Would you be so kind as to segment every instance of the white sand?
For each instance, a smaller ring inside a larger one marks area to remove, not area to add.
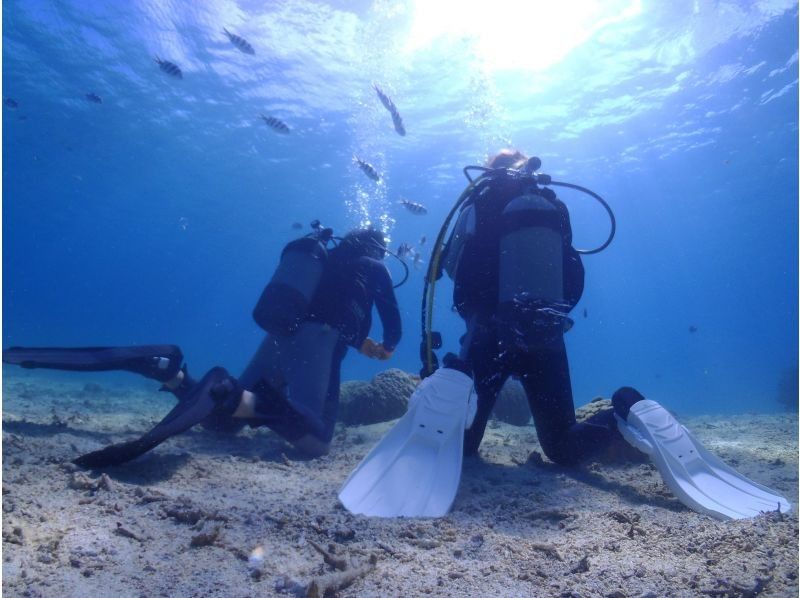
[[[268,430],[247,430],[235,437],[221,437],[198,429],[170,441],[133,463],[100,474],[78,470],[68,462],[84,452],[141,434],[167,412],[173,402],[169,395],[110,387],[82,389],[93,377],[76,374],[68,384],[7,372],[4,378],[3,439],[3,590],[6,596],[211,596],[306,595],[311,581],[335,570],[312,545],[316,544],[353,579],[340,596],[798,596],[798,516],[770,513],[751,520],[720,522],[688,510],[673,498],[650,463],[587,464],[579,469],[565,469],[543,461],[533,428],[491,424],[481,449],[481,459],[466,462],[459,495],[449,516],[438,520],[379,520],[349,515],[335,499],[342,481],[390,424],[340,429],[329,457],[306,461]],[[798,493],[797,415],[751,415],[691,418],[683,421],[709,448],[746,475],[787,495],[796,505]]]

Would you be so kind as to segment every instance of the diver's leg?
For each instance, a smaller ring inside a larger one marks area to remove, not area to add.
[[[341,364],[347,352],[347,344],[339,338],[337,333],[337,340],[330,358],[330,363],[328,383],[322,408],[321,420],[322,426],[322,434],[316,435],[310,434],[294,443],[298,448],[308,454],[319,455],[327,453],[333,436],[338,415],[340,397],[341,375]]]
[[[272,335],[267,335],[264,339],[239,378],[239,382],[245,389],[252,390],[262,381],[266,381],[275,388],[284,391],[286,386],[286,382],[280,366],[280,348],[278,338]]]
[[[165,383],[172,380],[179,374],[183,360],[183,355],[179,347],[172,345],[143,345],[122,347],[85,347],[73,348],[51,347],[38,348],[12,347],[3,351],[2,358],[3,362],[31,369],[40,368],[74,371],[105,371],[120,370],[132,372]]]
[[[339,368],[347,348],[338,339],[339,333],[328,326],[314,322],[305,322],[292,337],[276,337],[273,354],[281,372],[280,380],[275,374],[262,376],[252,388],[252,394],[245,392],[241,407],[234,413],[234,417],[244,418],[252,425],[266,425],[301,450],[313,456],[325,453],[332,438],[338,404]]]
[[[621,387],[613,394],[612,399],[613,410],[618,416],[624,420],[627,420],[631,407],[638,402],[646,399],[639,391],[631,387]]]
[[[477,323],[473,320],[468,328],[467,333],[462,341],[467,346],[466,350],[462,347],[461,356],[466,358],[472,369],[474,385],[477,396],[477,410],[471,426],[465,431],[464,444],[464,455],[469,456],[476,455],[498,395],[509,375],[504,357],[498,354],[496,336],[490,333],[488,329],[477,330]]]
[[[522,383],[528,399],[540,444],[547,457],[557,463],[566,465],[575,463],[606,448],[617,432],[613,412],[609,410],[596,415],[585,422],[576,423],[568,361],[564,342],[562,337],[547,345],[534,349],[521,356],[519,367]]]
[[[274,388],[280,389],[285,386],[278,367],[278,349],[275,337],[268,335],[264,339],[243,372],[237,380],[242,389],[242,400],[239,406],[243,414],[250,413],[246,410],[253,403],[255,395],[249,391],[255,389],[263,378]],[[201,423],[204,428],[211,431],[227,434],[236,434],[249,423],[244,420],[247,416],[231,413],[227,414],[215,414]],[[177,391],[168,388],[169,383],[161,390],[170,390],[180,398]],[[186,387],[186,383],[182,383],[178,390]]]

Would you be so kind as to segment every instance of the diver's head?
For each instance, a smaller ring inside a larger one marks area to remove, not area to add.
[[[387,244],[384,235],[381,231],[371,228],[364,229],[355,229],[346,234],[340,245],[349,254],[356,256],[365,256],[382,261],[386,254]]]
[[[524,166],[528,159],[526,156],[517,150],[507,148],[500,151],[495,155],[491,157],[487,160],[487,168],[508,168],[518,170]]]

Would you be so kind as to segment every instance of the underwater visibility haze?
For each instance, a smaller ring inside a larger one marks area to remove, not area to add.
[[[467,183],[461,169],[507,146],[542,159],[542,173],[594,190],[612,206],[617,220],[616,238],[606,251],[585,257],[586,289],[566,338],[576,405],[629,384],[678,413],[728,413],[781,410],[780,384],[794,368],[794,384],[784,385],[784,402],[795,404],[798,345],[798,11],[795,1],[726,2],[621,0],[571,3],[505,2],[501,11],[479,2],[167,1],[10,0],[3,3],[3,346],[64,346],[175,343],[197,375],[217,364],[239,373],[264,336],[250,314],[286,243],[307,231],[315,218],[340,234],[367,223],[386,231],[392,251],[406,243],[410,280],[397,291],[405,334],[391,362],[375,363],[351,351],[344,362],[343,379],[368,378],[387,366],[419,371],[420,299],[431,246],[447,213]],[[555,188],[570,210],[576,248],[597,247],[608,235],[609,219],[600,204],[579,192]],[[445,277],[437,289],[434,324],[444,337],[444,350],[456,351],[464,323],[451,310],[452,285]],[[396,259],[386,259],[395,281],[404,274]]]

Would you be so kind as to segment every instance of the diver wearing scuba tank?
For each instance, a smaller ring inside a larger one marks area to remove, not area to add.
[[[472,373],[478,399],[476,416],[465,434],[464,452],[468,455],[477,453],[488,420],[502,386],[509,376],[518,376],[524,387],[542,448],[551,460],[563,464],[574,463],[608,444],[617,431],[612,412],[603,413],[582,424],[576,424],[568,362],[563,335],[573,324],[568,315],[580,299],[584,285],[584,270],[580,255],[572,245],[572,234],[568,210],[551,189],[538,185],[535,176],[528,176],[540,166],[537,158],[527,173],[528,158],[518,152],[506,150],[491,158],[486,172],[494,174],[465,201],[442,257],[442,267],[454,280],[453,304],[467,325],[459,357]]]
[[[326,453],[332,438],[338,409],[341,364],[350,345],[368,357],[383,360],[390,358],[401,336],[400,316],[390,275],[382,260],[387,252],[382,232],[362,228],[350,232],[330,251],[327,246],[335,237],[317,222],[311,224],[315,232],[289,243],[282,252],[280,263],[257,303],[253,317],[269,333],[238,380],[221,367],[212,368],[199,382],[190,377],[179,348],[173,345],[153,345],[134,347],[37,348],[14,347],[3,351],[3,362],[23,367],[87,371],[127,370],[158,381],[180,401],[161,422],[138,439],[109,446],[80,457],[74,461],[83,467],[98,468],[130,461],[157,446],[165,440],[199,423],[219,430],[236,431],[244,425],[267,426],[307,455],[316,456]],[[379,343],[369,338],[372,306],[376,306],[383,325],[383,341]]]
[[[308,454],[315,456],[327,452],[333,433],[338,410],[341,366],[349,345],[370,358],[384,360],[390,358],[401,336],[401,321],[390,274],[382,261],[386,249],[382,233],[371,229],[361,229],[349,232],[337,246],[328,252],[326,265],[302,321],[293,335],[268,334],[239,380],[243,387],[252,391],[252,395],[245,394],[243,403],[233,415],[234,419],[241,418],[253,427],[265,425]],[[383,341],[379,344],[367,336],[371,327],[371,313],[373,304],[378,311],[383,328]]]
[[[525,390],[540,443],[547,457],[560,464],[573,464],[624,441],[650,457],[675,496],[692,509],[720,519],[753,517],[770,510],[788,511],[792,507],[784,496],[744,477],[706,450],[665,408],[629,387],[622,387],[612,395],[612,407],[577,424],[563,334],[573,325],[568,315],[582,296],[584,275],[580,254],[597,253],[610,244],[616,228],[611,208],[600,196],[578,185],[553,181],[549,176],[537,173],[542,161],[508,150],[496,155],[486,167],[468,166],[463,170],[470,182],[446,217],[434,243],[425,282],[422,305],[421,381],[409,401],[409,410],[355,468],[339,492],[339,499],[351,513],[385,517],[439,517],[448,512],[458,492],[464,454],[476,454],[498,394],[509,375],[520,379]],[[608,211],[612,228],[606,241],[595,250],[574,249],[568,211],[547,185],[571,187],[592,196]],[[459,355],[446,354],[441,368],[433,351],[441,346],[441,336],[431,328],[436,282],[444,269],[455,280],[454,305],[467,324]],[[458,218],[444,252],[444,239],[457,212]],[[475,180],[470,177],[469,170],[483,171]]]

